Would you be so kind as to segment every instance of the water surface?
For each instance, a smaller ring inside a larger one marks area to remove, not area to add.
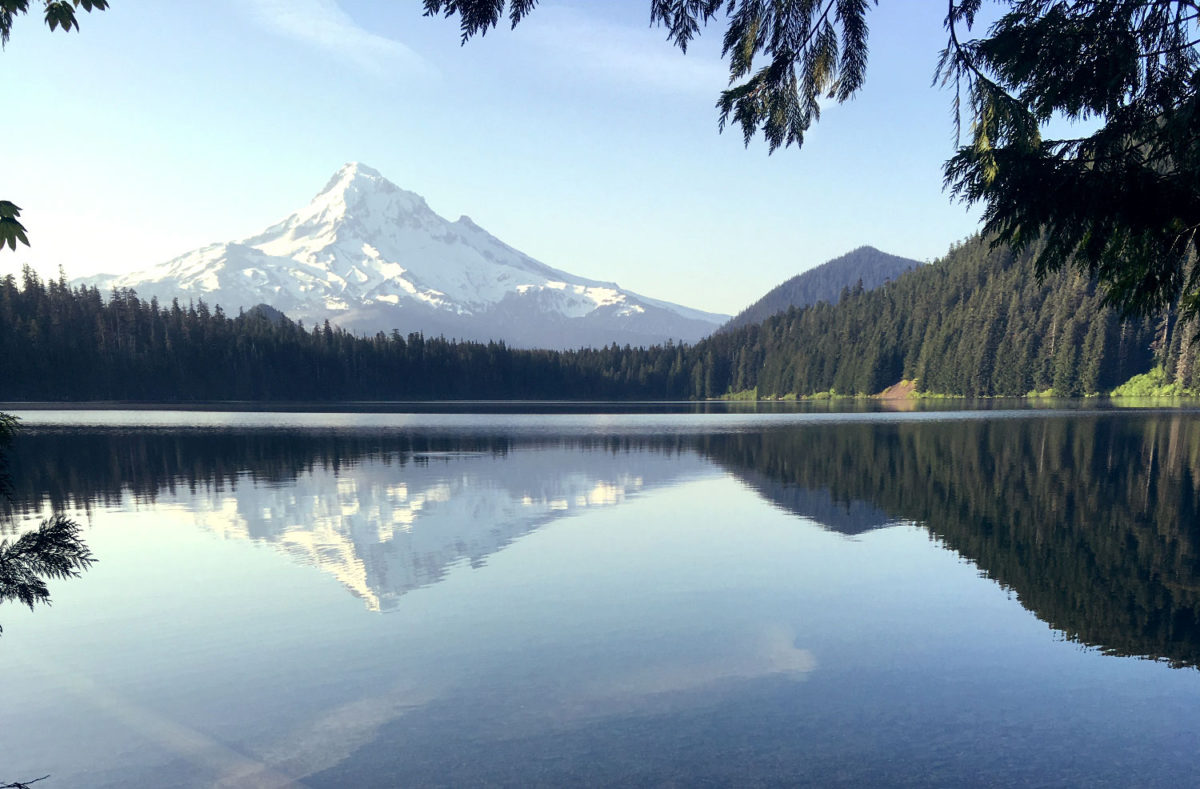
[[[0,780],[24,780],[50,773],[46,786],[364,786],[504,784],[1185,785],[1190,783],[1200,724],[1200,414],[1188,411],[1123,412],[1085,407],[1067,413],[1048,409],[894,413],[799,409],[636,409],[615,413],[276,413],[29,411],[13,457],[15,521],[23,528],[51,509],[77,514],[98,562],[84,577],[53,584],[50,608],[1,607]]]

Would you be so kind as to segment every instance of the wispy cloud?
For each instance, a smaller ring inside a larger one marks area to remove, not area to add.
[[[402,43],[369,31],[358,25],[340,6],[336,0],[249,0],[248,4],[252,17],[260,24],[274,33],[318,48],[368,71],[379,74],[394,73],[399,70],[411,74],[428,73],[431,69],[429,64],[419,55]]]
[[[571,67],[589,71],[597,76],[629,85],[661,92],[682,92],[712,94],[726,86],[729,72],[720,59],[702,51],[710,47],[691,47],[686,55],[669,43],[664,30],[613,24],[565,8],[547,7],[531,15],[521,31],[530,43],[570,63]],[[720,37],[716,29],[707,31],[709,36]]]

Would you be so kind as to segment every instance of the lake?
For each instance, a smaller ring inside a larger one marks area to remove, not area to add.
[[[1200,410],[1075,407],[890,412],[784,407],[511,408],[332,413],[16,409],[26,425],[10,456],[15,488],[10,533],[56,510],[78,518],[97,561],[81,578],[51,582],[53,606],[0,605],[0,783],[49,775],[44,787],[536,785],[1179,786],[1193,783],[1200,726]]]

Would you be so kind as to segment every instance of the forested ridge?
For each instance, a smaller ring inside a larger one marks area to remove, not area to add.
[[[1051,273],[1039,281],[1034,272],[1035,246],[1018,255],[1006,248],[993,248],[979,236],[952,248],[942,260],[906,274],[877,290],[848,292],[836,306],[822,303],[773,316],[763,323],[713,337],[698,345],[717,362],[716,382],[727,382],[732,392],[756,388],[760,397],[833,391],[845,394],[878,392],[901,379],[917,380],[921,391],[972,396],[1018,396],[1049,390],[1068,396],[1105,392],[1160,362],[1179,372],[1184,387],[1195,388],[1194,349],[1183,337],[1196,324],[1180,327],[1173,311],[1158,319],[1124,319],[1104,302],[1104,293],[1093,281],[1070,269]]]
[[[721,333],[690,346],[619,347],[562,351],[513,349],[500,342],[462,342],[395,332],[362,338],[327,324],[307,328],[266,309],[233,316],[203,302],[164,305],[121,289],[106,296],[94,288],[71,288],[63,277],[47,283],[30,270],[0,280],[0,400],[336,400],[569,398],[700,399],[747,391],[766,397],[823,393],[872,394],[902,379],[916,379],[921,391],[972,396],[1018,396],[1050,390],[1065,396],[1105,392],[1159,364],[1163,378],[1191,390],[1200,385],[1191,338],[1196,332],[1195,318],[1181,326],[1175,315],[1125,320],[1104,302],[1102,289],[1077,272],[1065,269],[1038,280],[1033,269],[1034,248],[1018,255],[976,237],[951,249],[943,259],[906,274],[876,290],[847,289],[838,304],[820,303],[783,312],[757,324]]]

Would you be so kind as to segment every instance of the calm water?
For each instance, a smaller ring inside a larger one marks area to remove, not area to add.
[[[719,785],[1192,785],[1200,726],[1200,411],[1043,410],[901,414],[644,408],[612,413],[370,414],[29,411],[12,459],[18,525],[54,509],[77,514],[98,562],[83,578],[52,583],[53,607],[0,606],[0,782],[52,775],[42,786],[341,786],[634,784]]]

